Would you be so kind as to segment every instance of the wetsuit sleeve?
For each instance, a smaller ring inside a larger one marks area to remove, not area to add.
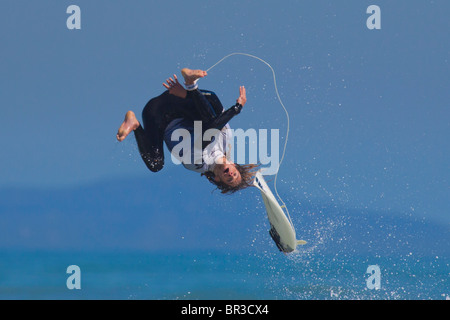
[[[220,130],[235,116],[240,113],[243,107],[242,105],[238,104],[236,104],[216,117],[210,121],[209,120],[208,125],[207,124],[208,129],[216,129]]]
[[[222,113],[223,108],[222,105],[217,97],[213,92],[205,90],[200,91],[198,88],[192,90],[188,90],[187,93],[188,97],[193,100],[195,108],[203,123],[203,132],[209,129],[215,129],[220,130],[235,116],[241,112],[243,106],[238,103]],[[202,149],[206,148],[207,145],[211,143],[211,141],[202,141]],[[209,95],[209,99],[205,97]]]
[[[242,105],[237,103],[237,104],[227,110],[209,122],[208,123],[207,128],[205,128],[205,131],[209,129],[213,129],[222,130],[223,127],[235,116],[240,113],[243,107]],[[202,149],[204,149],[212,142],[210,141],[203,141],[202,144]]]

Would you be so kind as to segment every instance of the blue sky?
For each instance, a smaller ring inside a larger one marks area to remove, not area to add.
[[[0,69],[1,128],[0,186],[60,187],[86,184],[106,179],[147,175],[154,185],[169,175],[194,175],[170,163],[159,175],[149,175],[138,155],[132,138],[119,145],[115,140],[115,134],[127,109],[133,109],[139,115],[146,102],[163,91],[162,81],[185,66],[206,69],[231,52],[244,52],[261,57],[274,67],[281,95],[291,117],[291,131],[285,160],[279,174],[279,191],[297,195],[300,200],[333,202],[352,207],[398,211],[449,222],[449,114],[449,56],[450,50],[448,12],[450,8],[448,1],[192,1],[21,1],[3,0],[0,5]],[[214,69],[201,83],[204,88],[216,91],[225,106],[234,104],[240,84],[248,88],[248,102],[243,113],[230,124],[235,128],[279,128],[283,139],[286,125],[284,114],[276,99],[270,71],[264,64],[246,57],[232,57]],[[81,9],[81,30],[66,29],[67,7],[76,3]],[[368,30],[366,9],[371,3],[381,7],[381,30]],[[195,179],[192,186],[206,182]]]

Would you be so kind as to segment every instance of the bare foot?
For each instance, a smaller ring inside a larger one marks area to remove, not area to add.
[[[207,72],[202,70],[194,70],[186,68],[185,68],[181,70],[182,75],[184,78],[186,86],[187,85],[191,85],[195,83],[195,81],[206,76],[207,76]]]
[[[123,141],[128,135],[131,131],[133,131],[138,128],[140,124],[135,115],[133,111],[128,111],[123,122],[118,130],[116,137],[118,141]]]

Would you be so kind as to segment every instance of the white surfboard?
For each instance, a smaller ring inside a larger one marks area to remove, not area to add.
[[[293,252],[296,249],[297,245],[302,245],[306,244],[306,241],[296,239],[296,233],[294,228],[268,186],[263,177],[260,171],[257,171],[253,184],[260,190],[266,209],[267,214],[271,227],[269,233],[280,251],[287,253]]]

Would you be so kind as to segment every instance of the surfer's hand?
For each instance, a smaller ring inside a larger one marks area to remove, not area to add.
[[[166,83],[163,83],[163,85],[167,90],[168,88],[169,93],[179,97],[184,98],[186,97],[186,91],[183,87],[179,82],[177,77],[174,73],[174,79],[170,78],[166,80]]]
[[[240,89],[240,95],[238,99],[236,101],[237,103],[242,105],[243,106],[244,106],[247,100],[246,97],[246,91],[244,86],[241,86]]]

